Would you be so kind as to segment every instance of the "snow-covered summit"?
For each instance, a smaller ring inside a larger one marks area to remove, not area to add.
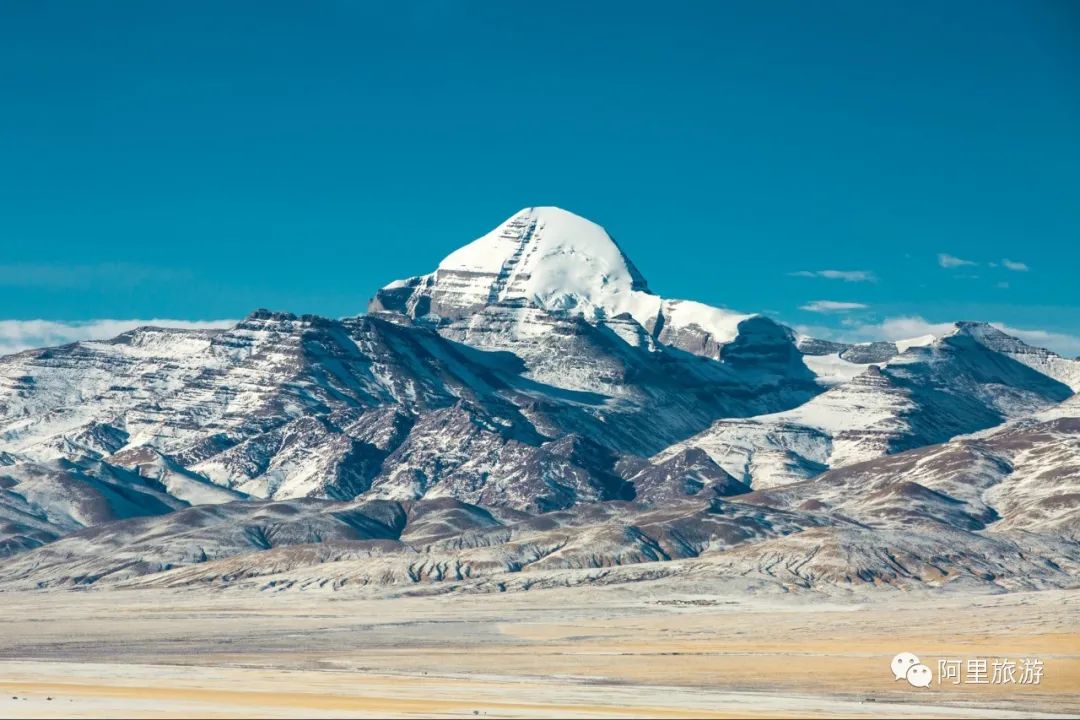
[[[703,354],[715,354],[739,335],[738,324],[755,316],[684,300],[667,300],[649,291],[646,279],[602,226],[558,207],[530,207],[516,213],[489,232],[448,255],[432,273],[390,283],[377,293],[370,310],[404,314],[435,326],[475,316],[480,309],[493,306],[527,307],[553,313],[579,316],[590,322],[602,322],[625,315],[661,341],[673,344],[676,337],[693,343]]]
[[[1080,361],[1063,357],[1047,349],[1029,345],[1021,340],[1006,333],[990,324],[982,322],[964,321],[955,323],[955,329],[946,337],[961,338],[970,338],[980,345],[1010,358],[1068,386],[1075,392],[1080,390]]]
[[[500,273],[504,271],[511,277],[524,280],[527,286],[542,294],[549,287],[586,293],[604,288],[609,292],[637,290],[647,291],[647,282],[602,226],[558,207],[534,207],[522,209],[485,235],[451,253],[439,265],[439,270],[455,272]]]
[[[456,317],[487,305],[503,303],[525,305],[549,311],[564,311],[581,315],[590,320],[600,320],[627,312],[643,325],[655,319],[661,299],[649,292],[645,279],[602,226],[558,207],[531,207],[519,211],[486,234],[449,254],[432,274],[392,283],[381,290],[375,301],[386,300],[387,309],[395,309],[393,299],[405,291],[415,296],[407,309],[412,316]]]

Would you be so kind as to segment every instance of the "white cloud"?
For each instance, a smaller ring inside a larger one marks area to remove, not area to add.
[[[0,320],[0,356],[31,348],[55,346],[82,340],[94,340],[107,339],[137,327],[152,326],[186,329],[208,329],[229,327],[235,324],[235,320],[192,321],[168,319],[136,319],[124,320],[103,319],[99,320],[69,322],[40,320]]]
[[[824,300],[816,300],[803,305],[800,309],[812,312],[820,312],[824,313],[833,312],[844,312],[848,311],[865,309],[869,306],[861,303]]]
[[[959,258],[955,256],[945,253],[938,254],[938,262],[941,267],[946,268],[952,268],[968,266],[977,266],[976,262]]]
[[[891,341],[904,340],[931,335],[940,336],[952,331],[955,327],[955,323],[932,323],[919,316],[901,316],[888,318],[877,324],[866,324],[860,326],[853,331],[865,340],[887,340]]]
[[[1029,266],[1022,262],[1009,260],[1009,259],[1002,260],[1002,265],[1006,268],[1013,271],[1024,272],[1029,271]]]
[[[801,277],[820,278],[838,280],[842,280],[846,282],[876,282],[877,278],[873,272],[860,270],[848,271],[835,270],[829,269],[830,270],[803,271],[799,271],[788,274],[792,276]]]

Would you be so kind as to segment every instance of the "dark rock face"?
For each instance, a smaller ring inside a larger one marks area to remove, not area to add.
[[[870,343],[850,346],[838,355],[843,359],[857,364],[884,363],[901,353],[895,343],[885,342]]]
[[[622,468],[634,485],[638,501],[653,504],[661,504],[686,497],[727,497],[750,492],[750,488],[744,483],[737,480],[719,466],[703,451],[697,448],[688,448],[665,460],[654,463],[645,462],[635,458],[624,459]]]
[[[802,355],[795,346],[791,331],[764,317],[754,317],[739,323],[737,339],[724,346],[720,358],[738,371],[768,374],[793,385],[801,385],[808,389],[815,385],[815,377],[802,362]]]
[[[821,356],[839,354],[851,347],[849,344],[834,342],[814,338],[804,337],[797,340],[797,348],[803,355],[812,356]]]

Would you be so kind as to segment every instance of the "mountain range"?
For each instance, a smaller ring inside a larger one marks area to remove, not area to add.
[[[377,292],[364,315],[339,319],[257,310],[227,331],[139,328],[108,340],[26,351],[0,359],[0,587],[253,583],[270,588],[429,583],[437,589],[508,589],[701,573],[730,574],[791,587],[944,586],[1004,589],[1075,585],[1080,565],[1080,362],[1023,343],[984,323],[956,322],[948,333],[897,342],[846,344],[808,338],[767,317],[658,296],[604,228],[557,207],[522,209],[486,235],[451,253],[430,273],[390,283]]]

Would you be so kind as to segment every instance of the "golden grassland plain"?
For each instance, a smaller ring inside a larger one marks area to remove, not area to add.
[[[123,590],[0,593],[0,717],[339,717],[428,716],[465,717],[852,717],[1080,716],[1080,590],[987,595],[884,592],[827,598],[808,594],[715,594],[653,583],[496,593],[390,597],[352,592],[302,592]],[[899,651],[913,652],[936,672],[939,659],[1039,658],[1045,671],[1039,685],[938,683],[920,690],[892,678],[888,661]]]

